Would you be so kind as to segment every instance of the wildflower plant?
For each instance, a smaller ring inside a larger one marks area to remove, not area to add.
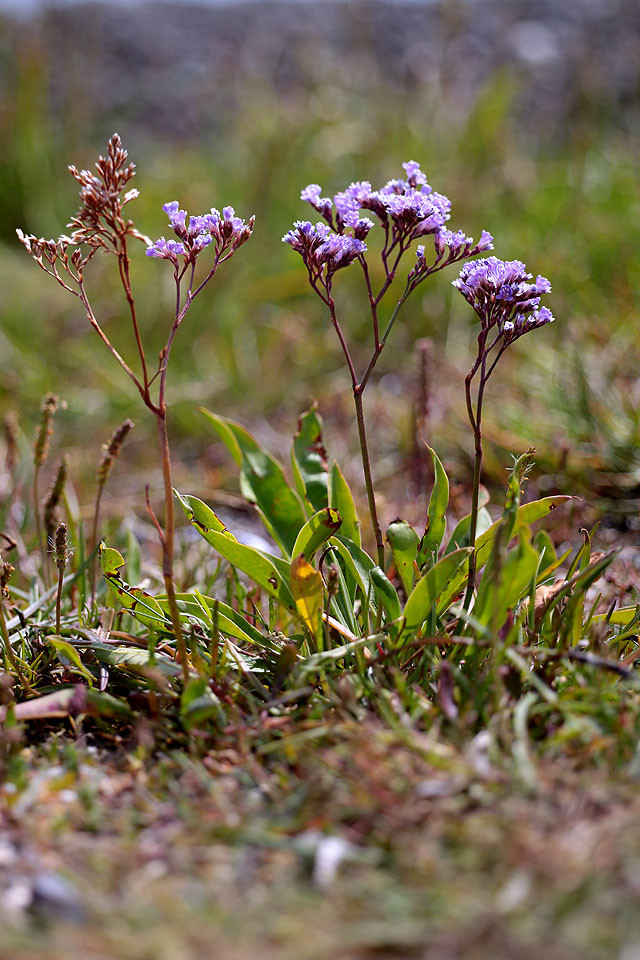
[[[363,404],[363,394],[404,303],[425,279],[444,268],[466,260],[493,247],[493,237],[484,229],[477,243],[461,231],[453,232],[446,227],[451,211],[451,203],[447,197],[433,190],[417,162],[409,161],[403,164],[405,178],[391,180],[375,191],[367,180],[354,182],[331,198],[323,197],[320,185],[311,184],[302,190],[301,196],[322,218],[321,222],[297,221],[282,239],[303,258],[311,287],[327,307],[349,370],[354,399],[364,476],[379,565],[384,568],[384,544],[377,510]],[[336,271],[357,262],[363,274],[371,321],[372,351],[363,371],[359,373],[346,337],[333,294],[333,282]],[[376,224],[382,232],[382,247],[379,254],[382,268],[382,283],[375,289],[371,276],[367,239]],[[415,244],[415,260],[405,273],[403,289],[390,310],[383,314],[392,286],[410,249]],[[429,252],[423,240],[428,237],[433,245]]]
[[[171,460],[167,424],[166,386],[171,351],[177,333],[192,303],[214,277],[218,269],[252,236],[254,217],[247,222],[236,216],[232,207],[225,207],[221,213],[215,208],[203,215],[189,217],[176,200],[163,205],[176,240],[161,238],[153,242],[138,230],[125,209],[139,194],[138,190],[128,187],[136,171],[117,133],[109,140],[106,158],[100,155],[93,172],[70,166],[69,170],[80,186],[80,207],[69,223],[70,235],[62,235],[57,240],[40,238],[17,231],[20,240],[39,266],[82,304],[87,318],[107,348],[135,386],[144,404],[156,418],[164,483],[164,522],[160,524],[150,503],[149,510],[159,535],[163,553],[163,574],[171,619],[179,650],[185,678],[187,674],[187,655],[175,595],[173,568],[175,529]],[[156,368],[152,370],[147,358],[130,277],[130,241],[143,242],[149,257],[168,261],[173,269],[175,288],[175,309]],[[116,256],[119,274],[130,315],[137,362],[137,370],[111,342],[93,308],[85,279],[86,268],[100,251]],[[201,270],[199,260],[204,253],[207,265]]]
[[[162,544],[165,592],[152,595],[136,583],[136,545],[130,553],[131,586],[124,577],[125,560],[117,549],[100,544],[100,565],[114,606],[132,617],[131,634],[119,620],[99,621],[93,562],[99,531],[101,495],[132,424],[126,419],[103,449],[88,550],[68,513],[69,532],[59,516],[67,470],[63,459],[49,490],[43,515],[48,536],[53,532],[58,583],[22,610],[28,594],[8,584],[14,567],[0,555],[0,639],[6,668],[37,703],[16,704],[16,716],[45,717],[87,712],[130,722],[134,709],[119,693],[144,691],[154,720],[167,704],[179,702],[179,722],[186,731],[229,728],[230,712],[244,709],[262,720],[274,708],[279,719],[307,695],[326,707],[331,680],[350,672],[359,703],[372,705],[403,724],[427,722],[438,709],[451,722],[466,708],[471,724],[489,720],[518,685],[532,688],[514,709],[519,725],[536,700],[536,717],[547,713],[554,728],[568,671],[595,665],[617,676],[627,676],[626,644],[637,634],[640,608],[586,610],[587,592],[606,569],[613,555],[592,554],[588,536],[572,557],[557,554],[547,533],[530,528],[569,498],[558,494],[522,504],[522,484],[532,461],[532,450],[514,460],[501,516],[478,523],[484,401],[487,384],[505,350],[526,333],[554,320],[540,300],[551,289],[547,279],[530,274],[523,262],[480,257],[493,247],[492,236],[483,229],[479,241],[448,227],[451,203],[431,188],[417,162],[404,163],[405,176],[376,190],[362,180],[329,198],[313,183],[300,194],[318,215],[317,222],[298,220],[283,238],[302,258],[311,288],[326,307],[343,352],[351,381],[375,552],[368,552],[355,499],[338,464],[330,459],[316,403],[301,415],[291,449],[291,481],[284,467],[239,422],[203,411],[239,468],[241,492],[261,518],[274,545],[243,543],[201,498],[173,490],[167,423],[167,374],[174,340],[192,302],[253,232],[254,221],[240,218],[230,206],[192,217],[175,200],[165,204],[170,234],[152,241],[139,232],[124,210],[138,193],[129,186],[134,171],[116,135],[94,172],[71,170],[81,186],[81,208],[69,224],[70,234],[51,241],[18,233],[39,266],[79,300],[88,319],[156,419],[164,479],[163,523],[146,500]],[[387,553],[378,517],[363,403],[364,393],[405,302],[429,276],[455,263],[462,267],[454,285],[471,305],[478,322],[477,351],[464,385],[475,450],[471,513],[448,531],[449,477],[433,449],[434,478],[422,536],[401,518],[385,530]],[[175,304],[157,366],[149,364],[129,275],[131,241],[144,243],[148,259],[167,261],[175,283]],[[94,311],[85,282],[85,269],[101,250],[115,257],[131,321],[134,360],[111,343]],[[371,339],[364,363],[355,358],[335,295],[335,274],[351,265],[361,274]],[[189,589],[177,594],[173,574],[175,532],[174,495],[193,529],[224,562],[205,568],[199,554]],[[39,525],[38,472],[48,455],[57,397],[47,396],[34,446],[36,516]],[[613,657],[594,657],[586,650],[594,629],[607,637]],[[0,533],[4,554],[17,547],[7,534]],[[53,690],[37,696],[42,677]],[[111,676],[116,696],[101,686]]]
[[[480,477],[483,453],[482,442],[482,418],[485,387],[498,362],[507,348],[525,334],[553,321],[554,317],[548,308],[540,305],[541,296],[551,291],[551,283],[539,274],[535,280],[522,261],[504,261],[492,257],[465,264],[453,284],[473,308],[480,323],[477,339],[476,359],[465,379],[465,394],[468,417],[473,432],[475,455],[469,533],[469,541],[472,545],[476,539]],[[470,605],[475,583],[476,561],[474,552],[469,559],[469,574],[465,605]],[[477,377],[477,385],[474,402],[473,387]]]

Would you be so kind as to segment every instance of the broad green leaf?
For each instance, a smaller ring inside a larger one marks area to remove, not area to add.
[[[114,575],[118,576],[117,571],[125,565],[125,560],[116,548],[110,548],[102,541],[99,547],[99,555],[101,568],[105,576]]]
[[[450,553],[457,549],[464,547],[469,546],[470,515],[467,515],[459,521],[450,537],[446,548],[445,553]],[[476,532],[476,545],[478,540],[491,526],[493,521],[489,512],[484,506],[480,506],[477,517]]]
[[[445,590],[456,576],[462,566],[466,566],[470,552],[470,548],[463,548],[446,555],[433,566],[418,582],[408,598],[403,613],[405,623],[401,635],[407,637],[414,636],[435,607]]]
[[[520,530],[545,517],[553,510],[567,501],[574,498],[566,495],[557,495],[524,504],[518,508],[511,536],[517,535]],[[486,563],[490,555],[493,543],[502,522],[501,518],[476,538],[476,568],[478,573]],[[450,587],[438,604],[438,614],[443,613],[446,608],[443,604],[447,604],[463,590],[466,580],[466,573],[461,573],[452,580]]]
[[[279,650],[279,646],[270,640],[268,636],[262,633],[244,617],[227,604],[218,599],[218,628],[221,635],[234,638],[265,649]],[[212,612],[216,599],[188,593],[180,593],[176,595],[181,616],[202,619],[203,613],[202,607],[198,600],[205,604],[207,611],[205,619],[207,628],[212,627]],[[165,595],[158,595],[156,599],[164,611],[168,614],[168,602]]]
[[[530,525],[546,516],[559,506],[574,498],[567,495],[557,495],[530,502],[518,507],[516,512],[511,537],[517,535],[521,529]],[[477,563],[478,571],[486,563],[492,543],[498,531],[501,521],[498,520],[476,539]]]
[[[405,521],[399,519],[390,524],[387,530],[387,539],[391,548],[395,566],[405,591],[405,596],[409,595],[413,587],[415,578],[415,564],[420,542],[419,538],[412,526]]]
[[[70,643],[57,635],[51,635],[46,638],[46,642],[55,649],[56,653],[67,659],[86,680],[93,687],[94,677],[81,660],[78,650]]]
[[[387,615],[388,621],[396,621],[401,615],[401,606],[397,591],[382,569],[376,565],[370,570],[370,576],[379,599]]]
[[[499,565],[486,571],[481,581],[473,611],[474,620],[483,625],[490,626],[495,633],[503,626],[509,612],[515,608],[517,604],[530,594],[533,580],[538,569],[539,555],[530,542],[530,534],[528,528],[523,528],[520,532],[518,545],[507,554]]]
[[[349,573],[354,579],[362,594],[363,602],[367,602],[371,592],[371,584],[370,575],[372,570],[376,565],[375,561],[364,551],[360,545],[339,534],[331,539],[331,545],[335,546]]]
[[[612,625],[628,626],[638,615],[640,608],[639,606],[628,606],[621,607],[613,611],[610,615],[606,613],[598,614],[593,617],[592,622],[606,622]]]
[[[537,532],[534,538],[533,544],[539,555],[540,559],[539,569],[542,574],[549,568],[553,570],[558,559],[557,553],[549,535],[546,530],[542,529]]]
[[[100,547],[100,558],[104,576],[109,588],[112,597],[140,621],[151,628],[157,629],[168,625],[170,622],[155,599],[139,587],[131,586],[124,581],[118,572],[125,562],[120,553],[113,548],[106,547],[103,542]]]
[[[469,528],[471,524],[471,514],[468,514],[457,523],[455,529],[449,539],[445,553],[450,553],[461,548],[470,546],[469,541]],[[476,524],[476,544],[479,538],[487,531],[493,522],[490,514],[486,507],[481,506],[478,511],[478,518]]]
[[[291,456],[293,469],[299,494],[308,501],[313,511],[317,512],[328,506],[328,473],[327,456],[323,441],[323,422],[317,411],[317,403],[315,400],[311,407],[300,416],[298,423],[298,431],[293,439]],[[294,549],[293,556],[297,555]]]
[[[426,445],[432,457],[434,472],[434,482],[427,510],[427,519],[423,536],[419,546],[417,561],[420,568],[436,559],[446,531],[446,515],[449,499],[449,483],[447,475],[441,462],[434,449]]]
[[[337,511],[326,506],[310,517],[300,531],[293,547],[293,556],[297,557],[302,553],[306,560],[310,561],[322,544],[335,534],[341,526],[342,521]]]
[[[294,558],[291,564],[290,583],[291,591],[299,614],[314,638],[318,637],[322,629],[323,582],[321,574],[300,554]]]
[[[346,538],[361,546],[361,534],[360,525],[352,493],[337,463],[335,461],[331,468],[329,478],[329,505],[337,511],[342,519],[341,535]]]
[[[210,543],[209,536],[210,532],[222,533],[231,539],[236,540],[226,526],[208,505],[196,497],[188,495],[182,495],[174,488],[174,493],[189,521],[206,541]]]
[[[150,670],[158,671],[169,677],[175,677],[181,675],[182,669],[178,663],[163,656],[153,655],[146,649],[118,646],[108,648],[91,645],[91,649],[97,660],[104,662],[112,666],[121,668],[142,676],[148,676]]]
[[[202,408],[203,413],[212,424],[229,450],[241,467],[241,489],[247,499],[257,505],[270,532],[286,556],[290,558],[296,538],[306,519],[306,515],[298,494],[287,483],[282,466],[267,451],[263,449],[246,429],[233,421],[218,416]]]
[[[287,583],[283,579],[275,563],[261,552],[249,546],[230,539],[226,534],[210,531],[208,539],[212,546],[230,563],[241,571],[273,597],[283,606],[295,613],[297,609]]]

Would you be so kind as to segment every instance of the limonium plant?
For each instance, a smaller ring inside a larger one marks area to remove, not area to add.
[[[88,320],[104,344],[132,382],[146,407],[156,417],[164,485],[164,519],[160,523],[147,495],[148,508],[160,538],[163,556],[163,577],[167,594],[167,601],[185,680],[188,676],[188,658],[176,599],[173,568],[175,529],[171,459],[167,423],[167,377],[171,352],[177,332],[195,299],[216,275],[217,271],[251,236],[255,218],[245,221],[229,206],[190,218],[177,200],[164,204],[173,238],[162,237],[154,242],[138,231],[124,209],[140,194],[137,189],[127,189],[136,171],[117,133],[109,141],[106,157],[99,157],[93,172],[70,166],[69,170],[80,185],[80,208],[68,225],[71,233],[55,239],[44,239],[17,231],[20,240],[40,267],[81,303]],[[130,241],[143,242],[148,257],[167,261],[172,270],[175,287],[175,310],[167,325],[167,337],[154,370],[148,362],[130,277]],[[129,310],[137,364],[131,364],[110,340],[93,308],[85,279],[85,269],[100,251],[116,256],[120,279]]]
[[[469,541],[472,546],[476,537],[480,478],[483,454],[482,439],[482,418],[485,387],[498,362],[508,346],[526,333],[552,322],[554,317],[548,308],[540,306],[541,296],[551,290],[550,282],[539,274],[535,280],[521,260],[502,261],[493,256],[465,264],[458,279],[452,282],[473,308],[480,322],[475,360],[465,379],[465,394],[468,417],[473,432],[475,453],[469,533]],[[475,582],[475,551],[470,554],[468,583],[465,598],[465,608],[471,604]],[[473,397],[474,380],[478,385]]]
[[[493,237],[484,229],[478,242],[458,229],[455,233],[446,227],[451,211],[450,199],[431,188],[417,161],[403,163],[405,177],[391,180],[375,191],[368,181],[354,182],[331,198],[323,197],[320,185],[312,184],[302,190],[301,197],[324,219],[314,225],[309,221],[297,221],[282,239],[303,257],[311,287],[327,307],[348,367],[354,399],[364,477],[379,566],[384,568],[384,543],[377,509],[363,403],[364,392],[404,303],[423,281],[436,272],[493,248]],[[341,321],[333,294],[334,278],[339,269],[358,263],[363,276],[371,322],[372,346],[369,358],[362,370],[358,370]],[[382,267],[382,281],[376,289],[371,277],[367,240],[376,223],[382,232],[382,246],[379,254]],[[401,293],[384,313],[391,289],[405,257],[413,246],[416,258],[406,271]],[[430,237],[429,250],[423,241]]]

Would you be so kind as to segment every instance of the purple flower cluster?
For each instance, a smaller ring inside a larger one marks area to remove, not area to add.
[[[453,285],[459,290],[477,314],[484,330],[496,328],[506,346],[528,332],[553,321],[554,317],[548,308],[540,306],[541,295],[551,291],[551,283],[539,274],[535,280],[522,261],[502,261],[493,256],[465,264]]]
[[[334,196],[333,200],[321,196],[322,191],[319,185],[311,184],[302,191],[301,199],[311,204],[338,233],[343,233],[346,226],[358,231],[362,222],[361,210],[371,211],[384,224],[391,222],[400,237],[406,242],[440,231],[450,216],[451,204],[446,196],[433,191],[419,165],[413,160],[403,164],[407,178],[390,180],[378,190],[373,190],[369,181],[357,181]],[[367,219],[368,229],[374,224]]]
[[[340,249],[336,240],[331,241],[342,255],[338,264],[342,266],[354,261],[352,240],[365,240],[374,223],[363,211],[375,216],[385,231],[383,258],[388,273],[394,273],[400,258],[412,242],[429,235],[433,236],[435,251],[435,262],[430,265],[426,261],[424,245],[418,246],[417,261],[408,279],[414,286],[435,269],[491,249],[493,245],[492,236],[484,230],[478,243],[460,231],[454,233],[444,226],[450,217],[451,203],[447,197],[433,190],[417,162],[408,160],[404,165],[405,179],[393,179],[375,191],[369,181],[355,181],[332,198],[323,196],[320,184],[311,184],[302,190],[301,199],[310,204],[324,219],[335,236],[344,237],[347,241]],[[297,235],[300,225],[296,223],[294,231],[290,231],[283,239],[304,255],[308,267],[311,263],[308,243]],[[322,225],[318,224],[315,229],[316,236]],[[395,260],[387,262],[392,253]]]
[[[217,259],[225,252],[229,256],[250,237],[254,227],[255,217],[251,217],[248,223],[236,216],[233,207],[227,206],[220,212],[214,208],[207,214],[189,217],[187,223],[187,211],[180,208],[178,201],[172,201],[163,205],[163,209],[169,218],[169,223],[179,240],[167,240],[162,236],[146,249],[146,256],[167,259],[177,266],[179,257],[185,257],[185,264],[194,263],[200,252],[213,242]]]
[[[282,239],[301,255],[313,279],[321,278],[326,281],[336,270],[349,264],[359,257],[368,248],[361,237],[335,233],[327,224],[321,222],[314,225],[308,221],[296,221],[293,228]]]

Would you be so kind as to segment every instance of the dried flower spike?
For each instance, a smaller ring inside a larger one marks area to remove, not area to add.
[[[54,533],[59,520],[59,506],[64,493],[65,486],[68,474],[68,458],[66,455],[62,457],[45,501],[44,508],[44,516],[45,534],[48,542],[53,540]]]
[[[36,467],[40,467],[46,461],[49,450],[49,440],[53,432],[53,428],[52,424],[53,418],[60,405],[59,399],[54,393],[50,393],[45,396],[41,406],[41,419],[36,434],[34,442],[34,462]]]
[[[67,563],[68,557],[67,525],[63,522],[56,528],[54,545],[55,551],[55,563],[59,570],[63,571]]]
[[[103,455],[97,473],[97,479],[100,484],[105,484],[113,468],[115,462],[119,456],[125,440],[134,425],[130,419],[126,419],[114,432],[109,442],[103,445]]]

